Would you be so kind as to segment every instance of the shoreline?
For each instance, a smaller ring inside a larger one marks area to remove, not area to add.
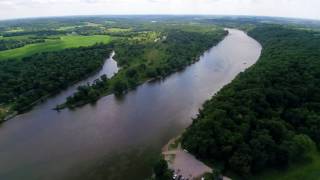
[[[199,164],[203,169],[202,170],[203,174],[194,174],[199,176],[192,176],[191,179],[201,179],[200,175],[201,176],[202,176],[206,173],[212,173],[212,172],[214,168],[206,165],[201,161],[195,158],[193,154],[189,153],[187,150],[182,148],[181,145],[181,140],[179,139],[187,128],[185,128],[182,133],[181,133],[177,136],[172,138],[163,146],[161,150],[161,154],[166,161],[167,161],[169,169],[173,170],[175,175],[177,174],[175,174],[178,170],[178,173],[182,170],[178,168],[179,166],[175,167],[174,165],[178,155],[182,154],[189,155],[194,158],[191,163],[194,162],[195,164]],[[222,179],[225,180],[231,180],[231,178],[222,175]],[[188,168],[190,161],[185,160],[187,163],[182,166]],[[247,67],[248,68],[252,67],[255,63],[259,60],[260,56],[259,57],[251,66]],[[226,32],[227,30],[229,35],[230,34],[229,30],[231,29],[229,28],[225,28]],[[233,80],[238,76],[240,72],[232,79]],[[245,31],[241,31],[243,32],[250,37]],[[223,87],[229,84],[230,82],[224,85],[223,86]],[[208,99],[212,99],[215,95],[213,95],[213,96]],[[222,88],[221,88],[216,92],[218,93]],[[181,165],[180,162],[179,165]],[[190,177],[185,177],[188,178]]]
[[[147,83],[151,83],[155,81],[159,81],[164,80],[170,76],[176,73],[182,72],[184,70],[189,66],[190,66],[196,63],[200,60],[200,58],[202,55],[203,54],[210,49],[210,48],[201,53],[201,55],[197,55],[197,56],[193,58],[193,60],[186,64],[183,68],[177,69],[162,76],[152,77],[153,78],[142,79],[140,83],[139,81],[136,86],[132,88],[130,88],[124,91],[121,95],[124,95],[131,90],[132,90],[143,84]],[[85,105],[90,104],[90,102],[79,102],[75,104],[71,105],[67,105],[65,100],[65,102],[61,104],[59,104],[55,107],[51,109],[58,111],[68,108],[66,109],[75,109],[81,107]],[[110,95],[114,94],[116,93],[111,90],[111,92],[109,91],[108,93],[108,91],[102,94],[97,100],[97,101],[102,98]],[[222,40],[217,43],[219,43],[227,36],[224,36]],[[109,81],[111,79],[110,77]],[[120,71],[120,66],[119,69]]]
[[[175,177],[179,177],[179,176],[186,179],[194,179],[199,180],[203,178],[205,174],[214,172],[213,171],[213,169],[205,164],[190,153],[186,150],[182,149],[180,139],[182,134],[179,135],[169,140],[169,142],[163,146],[162,151],[161,153],[164,159],[168,164],[168,168],[172,170],[173,172]]]

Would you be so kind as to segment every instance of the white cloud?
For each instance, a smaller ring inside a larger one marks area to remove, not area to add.
[[[320,19],[320,0],[0,0],[0,19],[27,17],[48,16],[77,15],[113,14],[210,14],[243,15],[254,15],[275,16],[294,17]]]

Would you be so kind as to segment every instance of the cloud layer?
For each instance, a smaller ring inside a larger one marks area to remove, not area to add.
[[[0,19],[20,18],[25,17],[76,15],[119,14],[202,14],[225,15],[253,15],[272,16],[295,17],[303,18],[320,19],[320,0],[0,0]]]

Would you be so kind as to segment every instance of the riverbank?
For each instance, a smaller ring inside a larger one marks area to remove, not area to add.
[[[168,165],[168,168],[173,171],[175,176],[187,179],[194,180],[199,180],[203,178],[207,173],[212,173],[213,169],[201,161],[197,159],[194,155],[190,154],[187,150],[183,149],[182,149],[180,140],[181,136],[180,134],[179,136],[171,139],[162,149],[162,154],[163,158],[167,161]],[[231,180],[231,179],[223,175],[222,179],[225,180]]]
[[[82,101],[78,101],[74,103],[72,102],[73,103],[68,102],[68,100],[64,103],[63,104],[59,104],[54,108],[52,109],[59,111],[66,108],[73,109],[75,109],[90,103],[94,102],[103,97],[109,95],[114,94],[118,97],[122,97],[123,96],[130,91],[135,89],[139,86],[145,83],[149,83],[157,81],[161,81],[165,80],[171,73],[178,73],[183,71],[184,69],[200,60],[200,56],[198,56],[186,66],[181,69],[177,69],[172,72],[170,72],[170,74],[165,74],[160,76],[152,77],[147,77],[139,79],[132,87],[129,85],[125,87],[128,89],[121,89],[120,92],[114,88],[114,84],[118,83],[122,77],[125,77],[125,72],[118,72],[121,73],[117,76],[121,76],[120,77],[110,78],[107,83],[109,86],[108,88],[104,88],[102,92],[96,97],[92,99],[86,99]],[[79,91],[69,97],[73,98],[78,95],[76,94],[80,92]],[[86,87],[89,88],[89,89],[95,85],[90,85]]]
[[[16,116],[17,112],[14,112],[10,111],[10,108],[6,106],[0,105],[0,124]]]
[[[186,178],[197,179],[207,173],[211,173],[213,170],[211,167],[207,166],[202,162],[194,157],[193,155],[186,150],[181,147],[181,137],[183,133],[177,137],[170,139],[168,143],[162,148],[162,154],[164,158],[167,162],[169,166],[169,168],[173,170],[176,174],[181,175]],[[255,63],[251,63],[247,65],[247,62],[242,63],[248,67],[246,68],[248,68]],[[227,177],[223,176],[223,179],[229,179],[231,178]],[[232,29],[225,29],[227,30],[231,30],[232,32]],[[216,91],[218,92],[220,89]],[[246,36],[248,36],[247,33]]]
[[[168,168],[173,171],[175,176],[179,176],[183,178],[194,179],[201,179],[205,173],[211,173],[212,169],[200,161],[196,159],[193,155],[189,154],[187,151],[182,149],[178,137],[172,139],[164,146],[162,150],[162,154],[164,158],[167,162],[168,164]]]

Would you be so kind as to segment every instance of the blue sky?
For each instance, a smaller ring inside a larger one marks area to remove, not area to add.
[[[5,19],[29,17],[57,16],[72,15],[97,15],[120,14],[201,14],[224,15],[249,15],[272,16],[292,17],[316,19],[320,19],[320,0],[0,0],[0,19]]]

